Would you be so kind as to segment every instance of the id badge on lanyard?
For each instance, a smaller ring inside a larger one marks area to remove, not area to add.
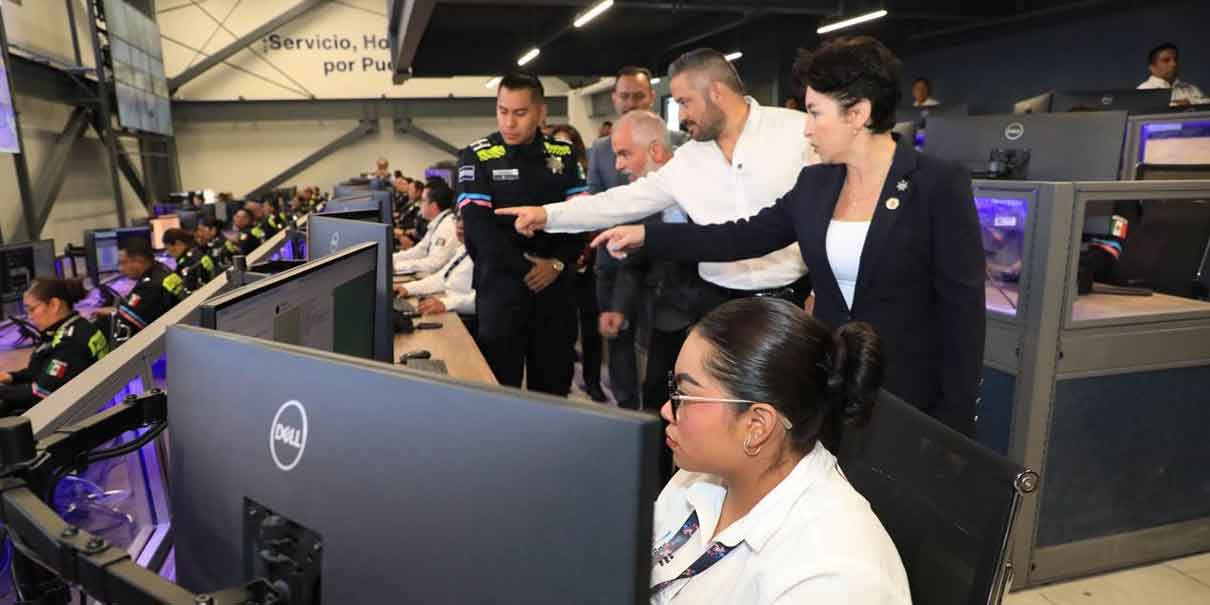
[[[718,542],[713,542],[704,553],[679,575],[671,579],[657,584],[651,588],[651,594],[655,595],[673,582],[693,577],[705,571],[725,557],[734,547],[726,546]],[[652,559],[662,566],[671,560],[677,551],[696,533],[700,526],[697,512],[693,511],[680,530],[661,546],[653,550]]]

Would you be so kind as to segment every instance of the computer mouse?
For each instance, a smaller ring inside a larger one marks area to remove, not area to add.
[[[401,356],[399,362],[401,363],[405,363],[409,360],[414,359],[430,359],[432,355],[430,351],[426,350],[419,350],[408,352]]]

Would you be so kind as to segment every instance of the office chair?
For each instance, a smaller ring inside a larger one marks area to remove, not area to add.
[[[959,433],[885,391],[880,394],[869,425],[845,434],[838,457],[845,475],[858,492],[866,498],[895,543],[906,570],[914,602],[932,605],[998,605],[1012,580],[1012,568],[1008,560],[1014,518],[1024,495],[1037,489],[1038,475]]]

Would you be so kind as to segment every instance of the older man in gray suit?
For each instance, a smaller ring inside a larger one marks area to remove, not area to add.
[[[639,391],[633,317],[623,311],[638,308],[637,291],[616,288],[621,262],[606,253],[597,252],[596,263],[598,303],[600,308],[600,332],[607,340],[609,348],[609,372],[611,389],[620,406],[632,409],[639,408]],[[656,99],[650,70],[641,67],[627,66],[619,70],[611,98],[618,116],[622,116],[633,110],[651,111]],[[611,137],[604,137],[595,141],[589,152],[588,192],[594,194],[629,183],[630,179],[617,168]]]

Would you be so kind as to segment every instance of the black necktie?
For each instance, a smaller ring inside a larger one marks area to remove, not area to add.
[[[449,276],[461,262],[465,259],[469,252],[465,251],[454,261],[443,275],[443,281],[449,278]]]

